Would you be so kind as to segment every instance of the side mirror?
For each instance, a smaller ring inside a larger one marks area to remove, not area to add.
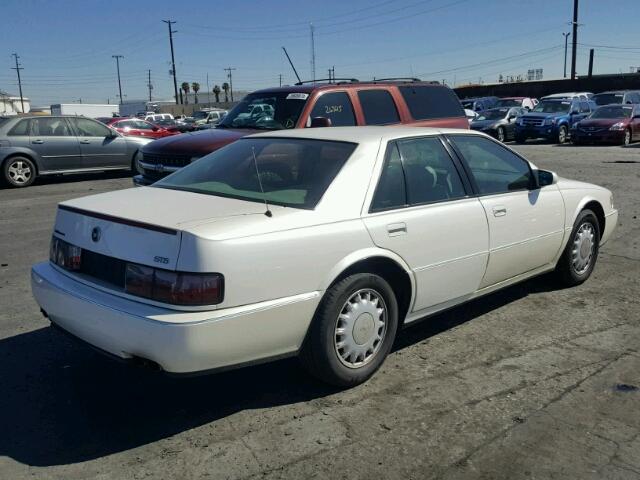
[[[316,117],[312,118],[310,127],[313,128],[331,127],[331,121],[329,118],[323,117]]]
[[[558,175],[554,172],[545,170],[537,170],[538,184],[539,187],[549,186],[557,183],[558,179]]]
[[[579,113],[579,110],[577,109],[573,109],[570,111],[570,115],[574,115]]]

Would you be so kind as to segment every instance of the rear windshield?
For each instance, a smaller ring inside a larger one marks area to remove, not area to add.
[[[522,106],[522,101],[520,100],[508,99],[501,99],[496,102],[495,106],[498,107],[518,107]]]
[[[306,209],[313,209],[357,145],[352,143],[319,140],[275,138],[246,138],[235,142],[204,157],[158,182],[152,186],[259,202],[266,201],[273,204]]]
[[[592,99],[597,105],[622,104],[623,102],[623,93],[616,94],[610,93],[612,94],[602,94],[598,94],[594,95]]]
[[[248,95],[225,116],[224,120],[220,123],[218,128],[243,128],[277,130],[294,128],[305,104],[309,95],[305,93],[293,92],[276,92],[278,93],[255,94]]]
[[[445,87],[423,86],[413,86],[407,85],[398,87],[406,103],[413,118],[419,120],[434,119],[452,117],[464,117],[465,115],[461,104],[457,97],[453,91]]]

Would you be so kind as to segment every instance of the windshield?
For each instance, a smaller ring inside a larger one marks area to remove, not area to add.
[[[208,113],[209,112],[201,111],[197,111],[193,113],[193,118],[196,120],[200,119],[204,119],[207,117]]]
[[[294,128],[308,97],[307,93],[297,93],[281,92],[283,93],[251,94],[247,96],[235,107],[230,111],[220,123],[218,127],[227,128],[289,129]]]
[[[623,94],[616,94],[610,93],[612,94],[600,94],[594,95],[593,100],[598,105],[622,104],[623,98]]]
[[[487,110],[479,114],[478,115],[475,120],[479,121],[486,120],[497,120],[505,118],[509,109],[493,109],[491,110]]]
[[[520,100],[508,99],[502,99],[497,101],[496,106],[499,107],[520,107],[522,103],[522,101]]]
[[[546,113],[569,113],[571,106],[571,101],[541,101],[533,110],[533,112]]]
[[[592,119],[609,119],[630,118],[633,110],[633,107],[613,106],[599,107],[590,117]]]
[[[352,143],[319,140],[276,138],[246,138],[235,142],[204,157],[158,182],[152,186],[259,202],[266,201],[278,205],[309,209],[313,209],[357,145]]]

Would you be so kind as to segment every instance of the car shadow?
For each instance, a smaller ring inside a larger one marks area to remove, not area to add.
[[[77,463],[132,449],[221,419],[241,411],[307,402],[340,391],[311,378],[300,368],[295,358],[207,376],[177,378],[115,362],[51,328],[42,328],[37,330],[0,340],[0,454],[31,466],[47,466]],[[533,293],[550,290],[549,281],[542,277],[509,288],[431,317],[426,321],[402,331],[395,342],[394,350],[403,349]]]

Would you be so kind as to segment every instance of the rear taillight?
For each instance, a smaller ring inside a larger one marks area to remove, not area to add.
[[[125,283],[125,291],[133,295],[148,298],[156,301],[175,305],[192,306],[212,305],[221,303],[223,296],[223,276],[216,273],[194,273],[176,272],[152,268],[134,264],[127,264]]]
[[[57,237],[53,236],[50,245],[50,261],[60,267],[72,271],[81,269],[81,248],[70,244],[67,242]]]

